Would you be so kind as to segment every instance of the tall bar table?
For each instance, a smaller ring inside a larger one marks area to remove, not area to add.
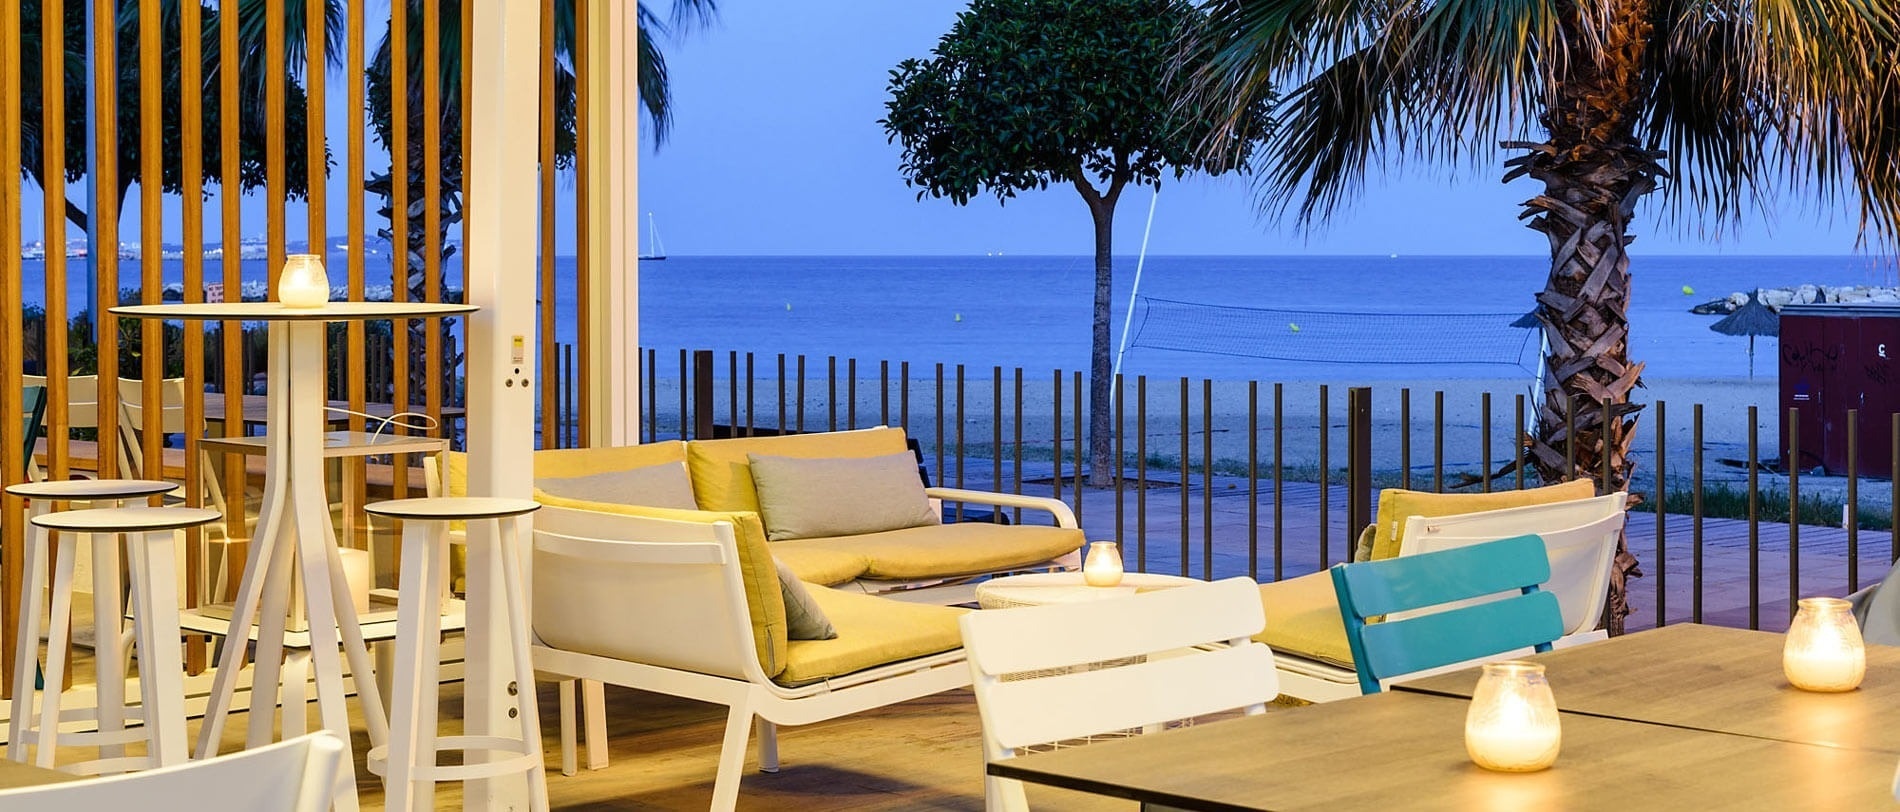
[[[259,519],[198,741],[198,757],[215,755],[254,621],[257,642],[246,747],[270,744],[282,669],[293,560],[301,581],[321,725],[342,737],[350,764],[349,728],[338,644],[348,658],[373,747],[386,743],[389,723],[372,677],[373,668],[344,575],[328,505],[323,472],[326,392],[325,358],[326,322],[444,317],[474,312],[475,306],[433,303],[332,302],[316,308],[291,308],[272,301],[121,306],[110,311],[132,319],[269,321],[267,382],[268,420],[265,481]],[[353,770],[338,771],[336,809],[358,809]],[[300,703],[285,713],[305,713]]]

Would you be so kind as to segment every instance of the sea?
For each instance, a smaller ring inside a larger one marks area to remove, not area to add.
[[[777,353],[860,359],[861,374],[874,374],[876,361],[910,361],[913,377],[930,377],[937,363],[965,365],[976,375],[992,366],[1021,367],[1031,376],[1088,368],[1094,260],[1083,256],[677,256],[640,264],[640,343],[671,357],[679,348],[756,353],[761,370],[775,368]],[[1112,336],[1118,343],[1138,277],[1140,297],[1274,311],[1260,316],[1296,330],[1299,319],[1281,312],[1381,314],[1485,314],[1511,320],[1530,310],[1547,272],[1547,259],[1536,256],[1327,256],[1128,256],[1116,258]],[[1712,333],[1713,316],[1691,314],[1691,306],[1757,287],[1895,285],[1895,269],[1890,258],[1866,256],[1637,256],[1632,259],[1631,356],[1647,363],[1646,376],[1669,378],[1740,378],[1749,372],[1748,339]],[[1358,320],[1364,335],[1351,352],[1299,361],[1134,346],[1121,356],[1124,374],[1228,380],[1300,380],[1513,377],[1535,367],[1535,341],[1524,358],[1481,363],[1433,364],[1389,363],[1362,339],[1408,347],[1421,342],[1457,343],[1427,321],[1371,317]],[[557,340],[574,341],[575,261],[557,258]],[[28,260],[23,278],[26,305],[44,300],[44,264]],[[1777,359],[1775,338],[1756,340],[1757,373],[1771,372]],[[389,259],[371,257],[366,273],[370,287],[389,285]],[[262,283],[268,271],[261,259],[242,262],[246,283]],[[81,265],[73,259],[69,302],[84,302]],[[162,273],[168,284],[182,281],[182,262],[168,259]],[[121,280],[138,280],[138,260],[121,260]]]

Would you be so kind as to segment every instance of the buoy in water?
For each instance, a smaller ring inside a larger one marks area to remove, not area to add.
[[[1681,288],[1682,293],[1685,295],[1694,295],[1695,291],[1691,286],[1687,285],[1683,285]]]
[[[1291,332],[1299,332],[1301,328],[1297,323],[1289,323],[1289,328]]]

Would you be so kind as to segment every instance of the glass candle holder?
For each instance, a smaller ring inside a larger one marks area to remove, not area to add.
[[[1467,752],[1474,763],[1486,769],[1508,772],[1527,772],[1545,769],[1553,764],[1560,750],[1561,734],[1559,715],[1542,665],[1523,661],[1508,661],[1485,665],[1468,710],[1465,733]]]
[[[1806,598],[1798,601],[1798,610],[1787,634],[1784,647],[1783,666],[1785,676],[1795,688],[1816,692],[1844,692],[1857,688],[1864,676],[1866,667],[1864,643],[1848,601],[1837,598]]]
[[[1083,564],[1083,574],[1085,583],[1091,586],[1116,586],[1122,581],[1124,573],[1123,566],[1117,543],[1108,541],[1091,542]]]
[[[294,254],[288,256],[278,278],[277,293],[279,304],[289,308],[317,308],[328,303],[330,296],[330,285],[321,257],[313,254]]]

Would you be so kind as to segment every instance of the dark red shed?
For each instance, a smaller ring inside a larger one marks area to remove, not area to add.
[[[1787,305],[1780,312],[1780,333],[1781,459],[1789,460],[1791,440],[1786,410],[1798,409],[1799,456],[1793,463],[1808,473],[1818,468],[1833,476],[1848,473],[1850,409],[1857,412],[1856,472],[1861,475],[1890,478],[1894,472],[1892,416],[1900,410],[1900,323],[1900,306],[1864,304]]]

